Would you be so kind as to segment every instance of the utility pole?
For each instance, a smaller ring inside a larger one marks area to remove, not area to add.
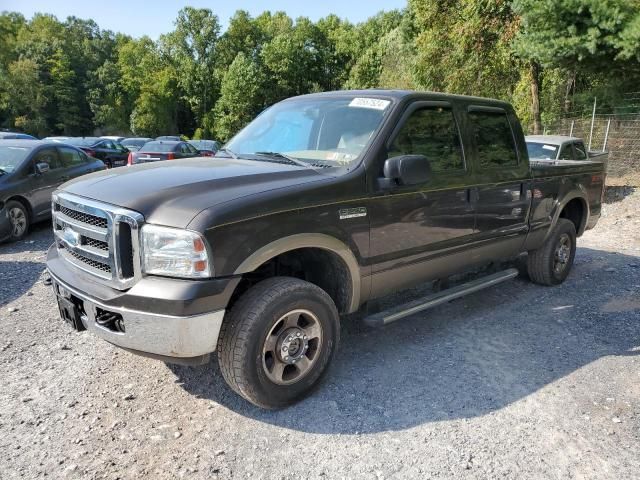
[[[588,150],[591,150],[592,141],[593,133],[595,118],[597,99],[597,97],[594,97],[594,101],[593,108],[591,124],[590,131],[589,141],[588,146]]]

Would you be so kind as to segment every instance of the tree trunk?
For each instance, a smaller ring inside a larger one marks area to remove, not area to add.
[[[563,108],[565,116],[568,116],[570,112],[572,101],[570,98],[570,94],[572,98],[572,93],[575,92],[576,72],[570,72],[567,79],[566,87],[564,104],[564,108]]]
[[[532,105],[533,127],[533,134],[542,134],[542,125],[540,107],[540,99],[541,67],[535,60],[530,62],[531,86]]]

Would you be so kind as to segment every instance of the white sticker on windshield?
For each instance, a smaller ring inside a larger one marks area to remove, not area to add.
[[[358,97],[360,98],[355,98],[350,102],[349,106],[359,108],[367,108],[379,110],[385,110],[390,103],[390,101],[381,99]]]
[[[543,145],[542,147],[543,149],[548,150],[555,151],[556,149],[556,147],[549,145]]]

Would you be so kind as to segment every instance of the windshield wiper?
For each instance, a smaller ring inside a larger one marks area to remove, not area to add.
[[[236,159],[238,159],[239,158],[237,154],[230,150],[226,148],[220,148],[216,153],[216,154],[220,152],[228,154],[231,158]]]
[[[278,152],[255,152],[255,155],[266,156],[283,159],[287,161],[296,165],[311,168],[309,164],[294,157]]]

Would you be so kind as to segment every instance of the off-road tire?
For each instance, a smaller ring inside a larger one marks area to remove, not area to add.
[[[570,272],[574,259],[576,251],[576,232],[575,225],[569,220],[564,218],[560,218],[545,242],[539,249],[529,252],[527,263],[529,277],[533,282],[541,285],[550,286],[557,285],[564,282]],[[554,267],[556,262],[556,254],[562,237],[570,239],[570,250],[567,263],[559,273]]]
[[[262,408],[273,409],[282,408],[301,400],[312,392],[325,374],[338,346],[340,329],[339,316],[334,302],[325,291],[313,284],[299,279],[288,277],[273,277],[256,284],[241,296],[226,315],[218,338],[217,353],[220,370],[225,380],[234,391],[250,402]],[[273,327],[284,314],[298,309],[302,309],[312,312],[320,323],[323,341],[318,349],[313,365],[305,375],[293,384],[283,385],[272,382],[263,368],[263,350],[266,338]]]

